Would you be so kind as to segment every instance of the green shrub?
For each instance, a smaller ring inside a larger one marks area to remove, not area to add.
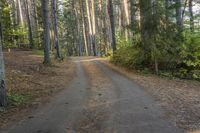
[[[135,48],[128,46],[130,47],[122,47],[116,51],[115,52],[113,56],[111,58],[111,62],[115,64],[129,68],[135,68],[135,66],[137,66],[139,59],[138,61],[139,50]]]
[[[190,69],[199,69],[200,67],[200,35],[196,34],[192,34],[194,35],[187,35],[187,37],[183,48],[182,51],[181,56],[182,54],[182,61],[185,65],[186,66]]]

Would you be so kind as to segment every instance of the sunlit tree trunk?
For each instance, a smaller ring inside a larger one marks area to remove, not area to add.
[[[98,28],[99,38],[99,44],[100,42],[99,47],[100,56],[103,56],[102,50],[103,44],[103,19],[102,8],[103,4],[102,6],[102,0],[98,0],[98,10],[99,8],[98,13],[98,22],[97,20],[98,24]]]
[[[24,20],[22,11],[22,7],[21,0],[17,0],[19,12],[18,11],[19,15],[20,20],[19,18],[20,22],[20,23],[23,27],[24,25]]]
[[[89,38],[90,42],[89,40],[90,44],[91,48],[90,46],[91,51],[90,49],[91,52],[93,49],[92,47],[93,43],[93,39],[92,34],[93,36],[92,27],[91,20],[90,9],[89,5],[88,0],[85,0],[86,4],[87,16],[88,23],[89,31]]]
[[[95,11],[94,7],[95,9],[94,4],[94,0],[91,0],[91,13],[92,19],[91,17],[92,21],[92,31],[93,35],[92,36],[93,40],[92,38],[93,42],[92,45],[93,43],[92,47],[93,45],[93,53],[95,57],[97,54],[97,50],[96,46],[97,48],[96,39],[96,20]]]
[[[125,35],[126,41],[128,41],[129,33],[129,31],[127,27],[130,23],[129,9],[129,5],[127,0],[123,0],[123,5],[125,20],[124,19],[125,23]]]

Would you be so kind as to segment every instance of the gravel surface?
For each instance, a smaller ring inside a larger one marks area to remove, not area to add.
[[[155,101],[165,110],[167,116],[169,116],[174,125],[183,129],[187,132],[194,133],[200,133],[200,82],[196,81],[184,80],[176,79],[162,78],[158,76],[147,74],[140,74],[136,72],[132,71],[126,70],[123,68],[115,66],[107,61],[103,60],[105,61],[101,61],[103,64],[109,67],[113,70],[127,77],[143,87],[144,90],[154,97]]]

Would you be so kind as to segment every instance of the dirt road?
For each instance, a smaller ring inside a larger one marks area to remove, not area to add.
[[[117,73],[102,64],[94,58],[72,58],[76,64],[76,75],[71,85],[57,95],[51,98],[50,102],[39,108],[32,114],[26,117],[27,118],[9,126],[6,130],[2,130],[3,133],[181,133],[183,131],[173,126],[169,121],[165,113],[156,103],[150,95],[149,95],[141,88],[136,84],[124,76]]]

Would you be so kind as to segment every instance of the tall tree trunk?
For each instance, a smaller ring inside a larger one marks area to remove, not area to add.
[[[103,38],[103,19],[102,8],[103,4],[102,6],[102,0],[99,0],[99,9],[98,13],[99,19],[98,17],[99,21],[98,20],[99,24],[99,27],[98,25],[99,29],[100,43],[100,49],[99,47],[100,51],[100,55],[102,58],[103,54],[102,52],[102,48],[103,44],[102,46]]]
[[[92,38],[93,34],[91,20],[90,9],[88,0],[85,0],[86,4],[87,16],[88,23],[89,31],[89,38],[90,42],[89,40],[90,44],[90,47],[91,45],[90,50],[91,52],[93,48],[92,49],[93,41],[93,36]]]
[[[151,0],[139,0],[140,4],[139,2],[140,6],[140,18],[141,34],[141,38],[143,46],[143,48],[147,48],[147,46],[149,42],[149,41],[151,38],[151,32],[148,27],[149,27],[149,24],[152,19],[152,17]]]
[[[75,8],[74,8],[76,20],[76,29],[77,37],[76,35],[77,43],[77,52],[80,57],[82,53],[81,54],[82,44],[81,32],[80,28],[81,30],[80,26],[79,13],[77,9]]]
[[[127,0],[123,0],[123,6],[124,12],[123,10],[124,14],[123,16],[125,16],[124,19],[125,26],[124,24],[125,28],[124,26],[125,30],[125,35],[126,41],[128,41],[129,35],[129,29],[127,27],[130,23],[129,10],[129,4]]]
[[[136,9],[137,11],[136,6],[136,0],[130,0],[131,10],[131,24],[133,28],[137,27],[136,26],[136,22],[137,24],[136,20],[137,22],[136,17]],[[134,35],[134,34],[133,33],[133,35]],[[134,29],[133,29],[133,30],[134,30]]]
[[[84,3],[83,0],[81,0],[81,6],[82,18],[83,32],[83,34],[85,46],[86,55],[88,56],[89,55],[88,48],[87,34],[87,27],[86,29],[87,25],[86,27],[85,13]]]
[[[44,46],[44,62],[45,64],[49,64],[51,62],[50,55],[50,32],[49,17],[49,9],[48,11],[49,5],[49,0],[42,0],[42,4],[43,18],[43,26],[44,32],[43,30],[44,38],[43,42]]]
[[[180,29],[181,27],[182,29],[182,23],[183,25],[182,19],[183,15],[182,17],[182,11],[181,0],[176,0],[176,22]]]
[[[194,21],[193,8],[193,0],[189,0],[189,5],[190,19],[190,27],[192,33],[194,30]]]
[[[22,11],[22,7],[21,0],[17,0],[18,6],[19,20],[19,21],[22,26],[24,26],[24,20]]]
[[[32,3],[31,3],[33,7],[33,11],[34,25],[33,27],[34,31],[34,36],[36,39],[35,44],[37,44],[37,47],[40,48],[41,46],[40,47],[40,42],[41,36],[37,34],[38,32],[38,28],[39,30],[40,26],[38,18],[38,12],[36,8],[38,7],[36,6],[36,4],[37,6],[36,1],[32,1]]]
[[[6,93],[5,78],[5,74],[4,63],[3,54],[1,40],[1,36],[0,38],[0,106],[6,106],[7,102],[6,97]]]
[[[108,13],[110,18],[110,22],[112,34],[112,44],[113,52],[117,51],[116,50],[116,44],[115,29],[115,25],[114,20],[115,22],[114,16],[113,5],[113,1],[112,0],[108,0]]]
[[[96,39],[96,22],[95,15],[95,11],[94,7],[95,9],[94,4],[95,6],[94,0],[91,0],[91,10],[92,8],[91,13],[92,19],[91,17],[92,21],[92,29],[93,35],[92,36],[93,40],[92,38],[93,42],[92,44],[93,50],[94,57],[95,56],[97,56],[97,50],[96,46],[97,48]]]
[[[53,22],[54,36],[54,46],[56,50],[56,58],[61,58],[60,48],[59,43],[58,31],[58,27],[57,12],[57,0],[52,0],[52,10]]]
[[[28,26],[29,34],[29,46],[31,49],[34,48],[34,44],[32,31],[32,27],[30,18],[29,5],[28,0],[25,0],[26,12]]]

